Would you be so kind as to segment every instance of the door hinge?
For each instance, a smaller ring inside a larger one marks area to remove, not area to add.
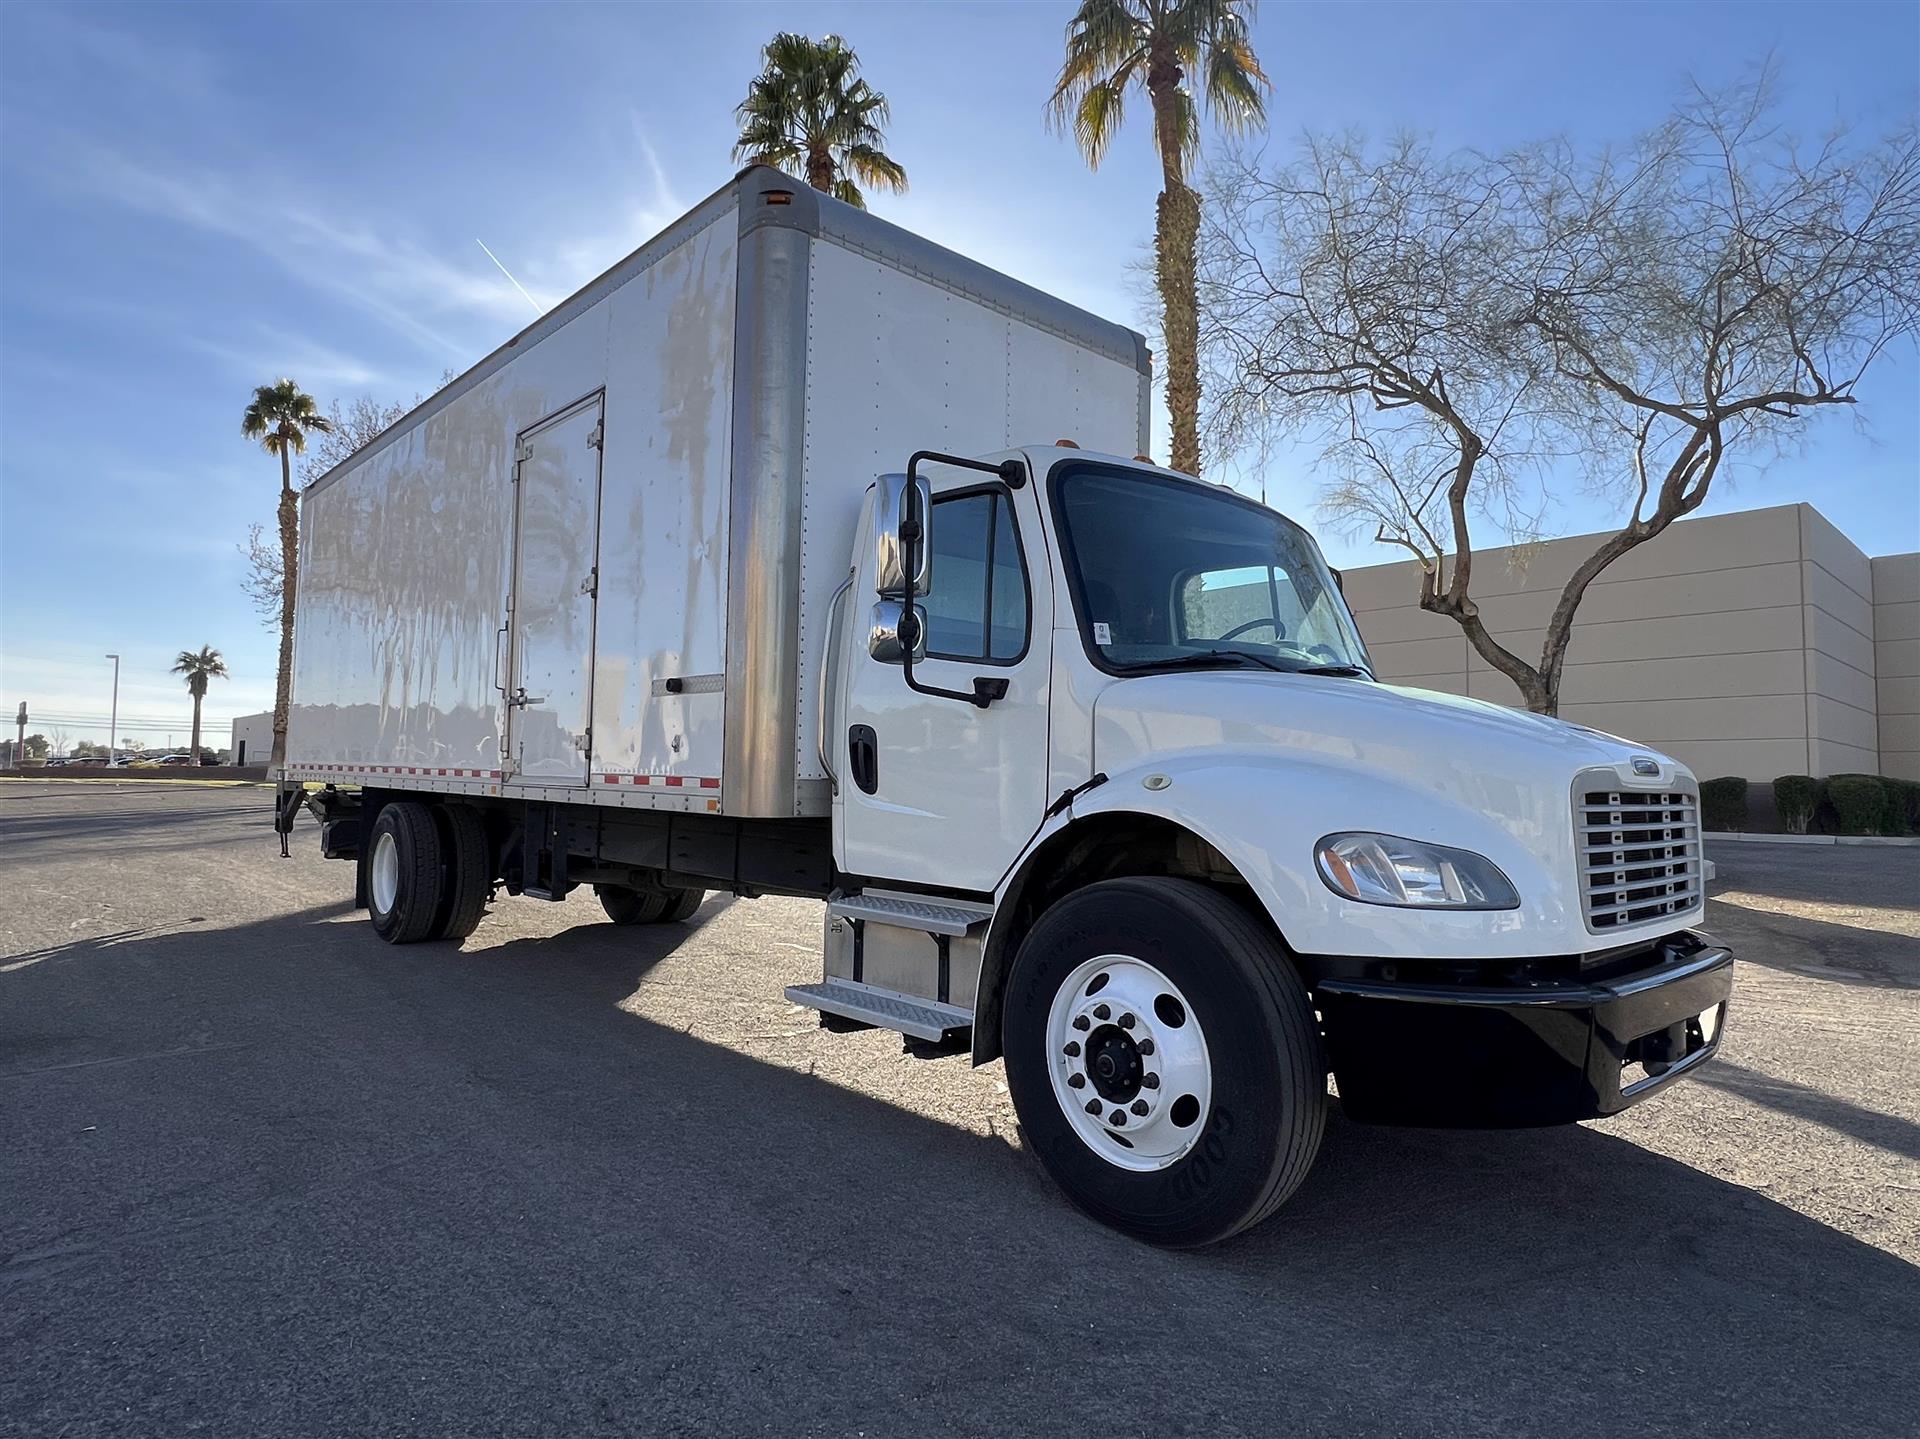
[[[590,725],[578,736],[573,741],[574,747],[584,753],[590,752],[592,744],[592,729]]]
[[[604,431],[604,421],[598,422],[587,437],[587,447],[598,450],[602,447]]]
[[[590,569],[588,576],[584,579],[579,590],[580,596],[597,598],[598,578],[597,565]]]

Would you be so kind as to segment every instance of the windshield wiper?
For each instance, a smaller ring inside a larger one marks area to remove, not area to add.
[[[1204,666],[1211,667],[1223,660],[1279,672],[1292,672],[1289,667],[1250,652],[1237,650],[1211,649],[1159,659],[1135,662],[1117,667],[1124,670],[1145,672],[1155,670]]]
[[[1376,678],[1370,670],[1361,665],[1346,663],[1304,666],[1290,671],[1294,673],[1340,677],[1363,677],[1371,679]]]

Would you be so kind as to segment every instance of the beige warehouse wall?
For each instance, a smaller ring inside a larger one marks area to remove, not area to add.
[[[1880,764],[1880,773],[1920,781],[1920,553],[1876,558],[1871,564]]]
[[[1588,591],[1577,618],[1562,684],[1562,716],[1672,752],[1702,776],[1739,775],[1767,781],[1780,774],[1876,770],[1882,741],[1876,675],[1880,639],[1874,565],[1810,506],[1796,505],[1683,521],[1610,567]],[[1384,679],[1511,704],[1519,703],[1513,684],[1473,652],[1453,622],[1418,610],[1418,565],[1406,562],[1348,571],[1345,589]],[[1599,536],[1578,536],[1539,545],[1516,567],[1503,550],[1476,554],[1475,591],[1483,617],[1501,642],[1532,661],[1561,588]]]

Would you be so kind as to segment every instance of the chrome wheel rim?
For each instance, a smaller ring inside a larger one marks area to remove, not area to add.
[[[1082,963],[1060,985],[1050,1006],[1046,1035],[1049,1073],[1054,1093],[1075,1134],[1102,1159],[1128,1171],[1155,1172],[1180,1161],[1199,1140],[1211,1110],[1212,1072],[1205,1036],[1188,1000],[1158,968],[1133,956],[1105,954]]]
[[[397,845],[391,833],[382,832],[375,840],[370,876],[371,894],[375,909],[384,914],[391,912],[396,902],[399,882],[399,867]]]

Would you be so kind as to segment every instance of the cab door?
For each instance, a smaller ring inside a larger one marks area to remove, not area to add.
[[[935,478],[929,520],[929,587],[923,599],[926,656],[915,664],[915,679],[930,687],[971,693],[975,678],[1006,680],[1006,693],[986,707],[908,689],[900,663],[874,657],[865,642],[869,627],[856,620],[877,605],[874,554],[861,556],[843,668],[844,703],[836,707],[837,857],[842,870],[865,878],[983,892],[992,890],[1041,824],[1047,801],[1051,595],[1033,484],[1018,489],[957,471],[949,484]]]

